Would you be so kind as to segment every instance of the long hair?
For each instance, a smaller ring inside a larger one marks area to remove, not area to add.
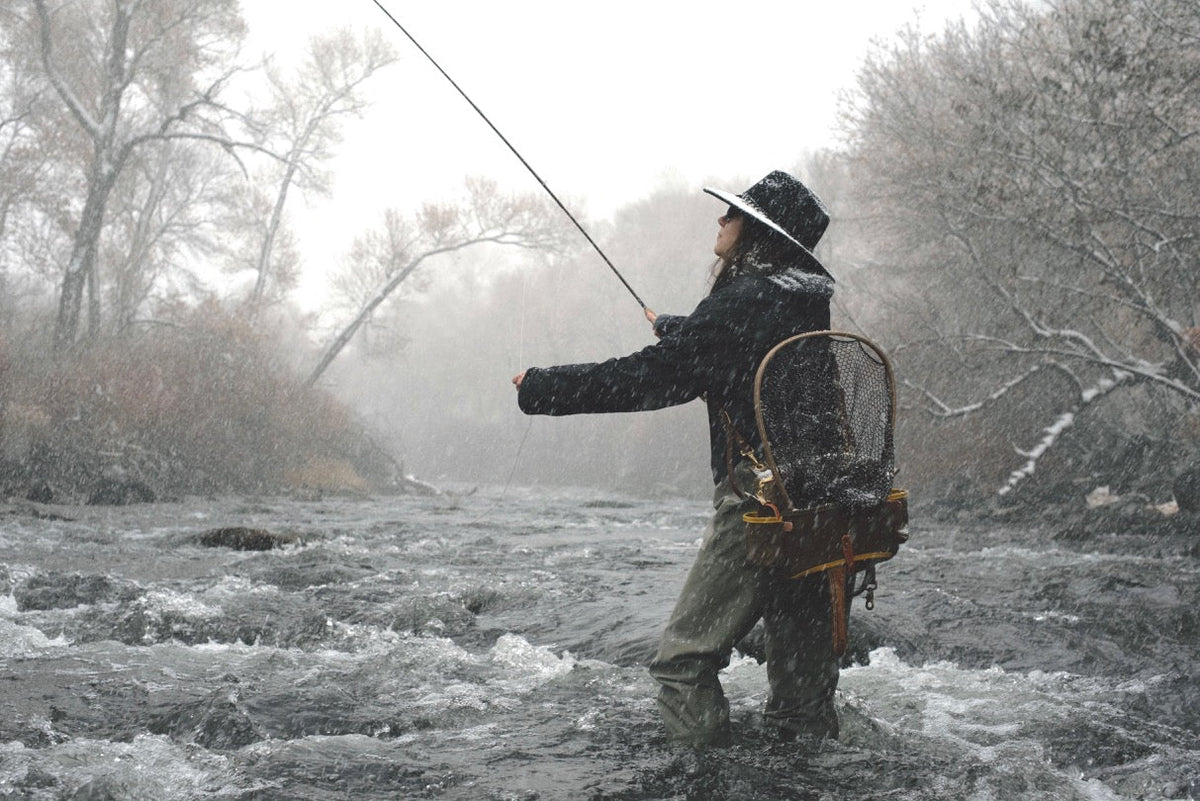
[[[727,258],[718,258],[713,264],[710,294],[717,292],[736,277],[743,274],[771,275],[802,263],[803,259],[796,245],[760,221],[744,213],[740,217],[743,226]]]

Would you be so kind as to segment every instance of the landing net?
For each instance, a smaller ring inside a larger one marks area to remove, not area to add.
[[[793,337],[779,344],[763,359],[756,378],[755,405],[766,461],[786,505],[798,509],[832,502],[848,509],[862,509],[882,503],[888,496],[895,473],[893,440],[895,411],[893,374],[887,358],[873,343],[855,335],[836,332],[817,332]]]

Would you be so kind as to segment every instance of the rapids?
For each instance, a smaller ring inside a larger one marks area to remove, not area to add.
[[[746,647],[723,674],[739,742],[701,753],[667,747],[658,726],[654,684],[644,669],[709,517],[705,502],[690,499],[650,500],[579,490],[482,488],[443,496],[299,499],[201,499],[117,508],[0,506],[0,798],[45,799],[852,799],[1200,799],[1200,571],[1194,541],[1098,531],[1088,542],[1054,537],[1052,527],[926,523],[914,514],[911,541],[881,569],[874,611],[856,601],[851,617],[852,657],[842,672],[838,701],[843,737],[833,744],[781,744],[765,738],[755,724],[766,691],[765,670]],[[200,534],[222,526],[246,526],[295,535],[296,543],[262,553],[201,546]]]

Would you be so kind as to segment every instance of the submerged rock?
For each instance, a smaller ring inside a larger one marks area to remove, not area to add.
[[[187,703],[160,716],[150,722],[149,730],[154,733],[167,735],[179,742],[196,744],[208,749],[221,750],[234,750],[265,738],[248,714],[241,706],[238,687],[222,687],[200,701]]]
[[[24,777],[16,782],[16,787],[20,789],[36,790],[54,787],[59,784],[58,779],[53,775],[35,766],[28,768]]]
[[[221,547],[245,551],[264,551],[299,542],[299,537],[293,533],[276,533],[265,530],[245,527],[224,527],[210,530],[200,535],[198,539],[199,544],[205,547]]]
[[[143,482],[134,478],[111,476],[104,476],[96,485],[87,499],[87,505],[127,505],[137,503],[153,503],[157,497],[153,489]]]
[[[75,573],[52,572],[33,576],[14,588],[13,595],[19,611],[33,610],[68,609],[83,605],[93,605],[100,602],[117,600],[129,595],[129,590],[103,575],[90,575]]]
[[[89,779],[68,795],[60,796],[71,801],[115,801],[119,799],[134,797],[137,789],[134,781],[127,777],[110,774],[103,774]]]
[[[43,504],[49,504],[53,502],[55,498],[55,493],[53,487],[47,482],[43,480],[37,480],[32,483],[25,494],[25,499],[32,502]]]
[[[1200,512],[1200,465],[1196,465],[1186,469],[1177,475],[1172,485],[1173,494],[1180,510],[1193,513]]]

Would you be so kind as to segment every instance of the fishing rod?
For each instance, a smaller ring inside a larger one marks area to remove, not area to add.
[[[486,123],[549,195],[591,245],[642,308],[647,311],[647,305],[637,294],[608,257],[576,218],[540,176],[478,106],[411,34],[382,4],[379,0],[372,0],[375,4],[443,76]]]

